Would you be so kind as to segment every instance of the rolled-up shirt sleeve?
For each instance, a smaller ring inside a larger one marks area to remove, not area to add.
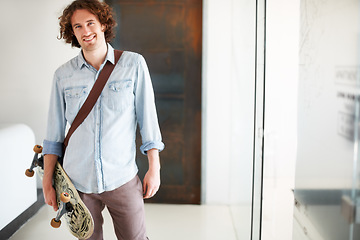
[[[50,103],[49,108],[47,126],[46,137],[43,142],[43,154],[54,154],[62,157],[63,151],[63,143],[65,136],[66,121],[65,114],[65,103],[62,89],[60,85],[59,79],[57,77],[58,72],[55,72],[52,88],[50,99]]]
[[[60,157],[63,155],[63,145],[62,143],[49,141],[45,139],[43,142],[43,153],[44,155],[48,154],[52,154],[56,155]]]
[[[163,150],[165,146],[163,142],[159,126],[155,103],[154,93],[152,84],[148,68],[144,58],[139,54],[138,74],[135,85],[134,91],[135,97],[136,111],[136,115],[139,126],[142,139],[142,145],[140,146],[140,150],[142,154],[146,155],[148,150],[150,150],[154,148],[159,150],[159,152]]]

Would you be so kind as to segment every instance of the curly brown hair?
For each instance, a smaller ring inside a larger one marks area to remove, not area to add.
[[[66,43],[71,43],[71,46],[80,48],[81,47],[74,34],[71,22],[71,18],[73,14],[76,10],[85,9],[96,16],[97,16],[100,23],[106,27],[104,33],[106,42],[110,42],[115,36],[114,29],[116,25],[116,21],[114,19],[114,14],[111,7],[104,2],[100,2],[97,0],[76,0],[64,9],[62,16],[59,17],[60,33],[59,40],[63,38]]]

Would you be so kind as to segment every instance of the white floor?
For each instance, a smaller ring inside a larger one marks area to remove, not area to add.
[[[231,206],[223,205],[178,205],[156,204],[145,204],[146,216],[148,235],[151,240],[244,240],[250,239],[250,233],[251,205],[245,206],[235,205]],[[293,223],[293,205],[294,201],[292,192],[293,184],[291,180],[287,179],[278,179],[277,181],[265,178],[264,183],[263,208],[262,231],[262,240],[288,240],[292,239]],[[75,239],[68,231],[64,225],[57,229],[53,229],[50,225],[50,220],[55,217],[55,213],[51,207],[45,206],[17,232],[9,240],[28,240],[49,239],[54,240]],[[111,219],[109,214],[105,209],[104,214],[104,240],[116,240],[113,230]]]
[[[148,235],[151,240],[209,240],[237,240],[241,239],[240,232],[245,232],[238,228],[241,224],[245,229],[249,229],[248,224],[243,225],[240,218],[234,218],[234,214],[240,214],[241,208],[225,206],[193,205],[175,205],[153,204],[145,204]],[[14,240],[27,240],[50,239],[52,240],[75,239],[68,231],[64,225],[58,229],[54,229],[49,225],[50,221],[55,215],[51,207],[43,206],[40,211],[21,228],[9,239]],[[109,213],[105,209],[104,214],[105,223],[104,224],[104,240],[116,240],[113,230],[111,220]]]

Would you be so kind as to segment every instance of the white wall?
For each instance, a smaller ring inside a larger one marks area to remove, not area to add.
[[[2,10],[0,17],[0,28],[2,32],[0,40],[1,52],[1,63],[0,68],[1,72],[0,91],[0,113],[1,111],[0,123],[24,123],[30,126],[35,133],[36,143],[41,144],[45,134],[50,90],[54,72],[57,67],[78,53],[78,50],[72,49],[62,41],[57,40],[58,32],[58,18],[61,14],[62,10],[71,0],[59,0],[55,1],[41,0],[30,1],[24,0],[18,1],[0,1],[0,7]]]
[[[246,205],[251,203],[253,143],[254,105],[255,51],[255,1],[239,0],[210,1],[204,1],[203,88],[203,202],[209,204],[237,204]],[[294,177],[296,154],[297,103],[298,77],[299,6],[300,0],[275,0],[267,2],[266,69],[265,104],[264,179],[263,226],[262,237],[267,240],[271,239],[284,240],[291,239],[292,231],[292,220],[293,198],[291,190],[294,186]],[[239,219],[244,217],[238,214],[233,217]],[[238,211],[243,215],[248,213],[242,211]]]
[[[299,46],[300,22],[300,0],[273,0],[267,2],[267,16],[266,61],[266,89],[265,124],[265,134],[266,140],[265,157],[267,161],[265,177],[294,177],[296,150],[297,108],[298,84]],[[284,10],[279,11],[280,7]]]
[[[240,1],[236,0],[210,1],[204,1],[203,30],[203,128],[202,193],[202,202],[209,204],[232,204],[241,203],[250,204],[251,200],[252,163],[253,145],[254,107],[255,45],[255,1],[247,0]]]

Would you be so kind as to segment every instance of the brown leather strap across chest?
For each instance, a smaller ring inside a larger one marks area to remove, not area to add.
[[[124,51],[114,50],[115,59],[115,63],[113,64],[109,61],[108,60],[99,75],[87,98],[84,103],[80,109],[73,122],[64,140],[63,146],[64,146],[63,152],[65,152],[67,146],[70,138],[71,136],[82,122],[83,122],[91,111],[100,95],[105,85],[113,70],[120,58],[123,52]]]

